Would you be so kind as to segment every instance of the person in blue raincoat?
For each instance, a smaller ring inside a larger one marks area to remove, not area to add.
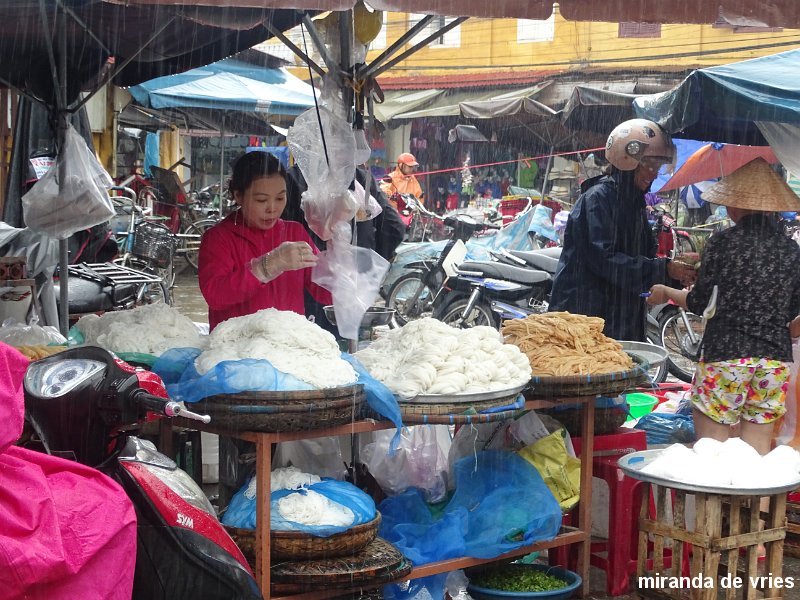
[[[645,195],[661,167],[674,162],[674,147],[670,139],[656,123],[642,119],[633,119],[618,125],[609,135],[606,146],[606,157],[610,164],[607,173],[584,182],[581,195],[570,214],[565,231],[563,249],[553,285],[549,310],[601,317],[605,320],[604,334],[614,339],[645,341],[646,305],[643,296],[655,283],[664,283],[678,287],[692,283],[697,270],[691,265],[698,260],[696,255],[672,261],[656,257],[657,241],[647,221]]]

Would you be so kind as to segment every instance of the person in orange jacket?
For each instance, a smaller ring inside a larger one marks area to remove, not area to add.
[[[380,186],[382,191],[386,194],[394,208],[397,209],[397,204],[393,197],[396,194],[413,194],[418,200],[423,201],[424,194],[420,185],[414,174],[418,166],[416,158],[411,153],[403,153],[398,156],[396,169],[386,176]]]

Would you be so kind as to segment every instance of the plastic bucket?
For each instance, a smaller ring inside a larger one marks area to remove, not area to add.
[[[630,413],[627,419],[629,421],[639,418],[651,412],[658,402],[658,398],[652,394],[638,393],[633,393],[625,394],[625,399],[628,404]]]

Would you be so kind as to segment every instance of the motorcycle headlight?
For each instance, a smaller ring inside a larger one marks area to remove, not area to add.
[[[84,359],[67,359],[49,363],[32,363],[27,370],[24,381],[25,389],[36,396],[43,398],[55,398],[63,396],[97,374],[102,374],[107,365],[99,361]]]

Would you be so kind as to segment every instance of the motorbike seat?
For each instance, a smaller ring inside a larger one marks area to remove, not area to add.
[[[112,286],[104,285],[99,282],[70,275],[68,282],[69,314],[82,314],[99,312],[113,309],[116,301],[122,298],[133,297],[136,292],[136,284],[117,284]],[[60,287],[59,282],[55,282],[54,286],[57,303],[60,298]]]
[[[493,261],[469,261],[459,264],[458,269],[462,271],[469,271],[480,272],[484,277],[504,280],[525,285],[530,285],[540,283],[551,279],[550,274],[541,270],[537,270],[529,268],[517,267]]]
[[[511,254],[523,260],[528,264],[534,267],[545,271],[554,275],[557,269],[562,249],[559,247],[554,248],[549,248],[536,251],[510,251]]]

